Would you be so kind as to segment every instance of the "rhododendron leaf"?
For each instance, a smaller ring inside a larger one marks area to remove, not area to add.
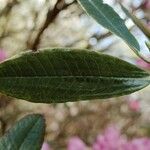
[[[25,117],[16,123],[16,125],[10,129],[7,134],[3,136],[0,140],[0,150],[40,150],[44,139],[45,126],[45,122],[44,118],[40,115],[36,114],[32,115],[29,115]]]
[[[135,53],[139,56],[140,47],[139,44],[135,38],[129,31],[125,24],[123,19],[121,19],[119,15],[113,10],[113,8],[108,5],[103,3],[103,0],[78,0],[78,1],[86,12],[92,17],[100,24],[104,27],[111,31],[111,32],[115,34],[124,40]]]
[[[6,95],[38,103],[56,103],[72,101],[108,98],[132,93],[145,87],[149,85],[150,81],[149,74],[133,65],[126,62],[117,58],[107,55],[102,54],[94,51],[87,50],[67,49],[55,48],[53,49],[49,49],[41,50],[37,52],[32,52],[30,51],[25,53],[12,59],[6,61],[0,64],[0,92]]]

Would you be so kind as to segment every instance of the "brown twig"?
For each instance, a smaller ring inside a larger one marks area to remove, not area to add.
[[[57,17],[60,12],[65,9],[69,6],[76,2],[75,0],[72,2],[67,4],[65,1],[66,0],[57,0],[57,1],[53,9],[52,10],[50,9],[48,10],[45,22],[44,23],[41,28],[37,34],[37,35],[34,41],[29,48],[33,50],[34,51],[36,51],[38,47],[39,43],[40,45],[41,37],[42,35],[47,28],[52,22],[53,24],[53,22]]]
[[[13,0],[13,1],[7,3],[6,7],[0,12],[0,16],[6,15],[7,16],[11,11],[14,6],[19,3],[17,0]]]

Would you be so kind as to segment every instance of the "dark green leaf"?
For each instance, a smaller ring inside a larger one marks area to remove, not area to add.
[[[133,65],[119,59],[93,51],[84,50],[64,49],[59,48],[57,49],[54,48],[34,53],[30,52],[25,53],[20,56],[13,59],[8,60],[4,62],[0,65],[0,92],[10,96],[18,98],[27,100],[33,102],[50,103],[54,102],[55,103],[72,101],[93,99],[106,98],[128,94],[141,89],[148,85],[150,83],[149,78],[149,74]]]
[[[45,122],[44,118],[40,115],[30,115],[26,117],[17,122],[15,126],[6,133],[6,135],[0,139],[0,150],[40,150],[44,139],[45,126]]]
[[[113,8],[108,5],[103,3],[103,0],[78,0],[81,5],[86,12],[91,16],[100,24],[104,27],[106,28],[124,40],[132,49],[135,53],[139,56],[140,47],[136,39],[135,38],[129,31],[125,25],[124,20],[122,20],[118,14],[113,10]]]

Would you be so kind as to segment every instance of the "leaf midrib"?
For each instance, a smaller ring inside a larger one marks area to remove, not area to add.
[[[9,77],[0,77],[0,79],[4,79],[17,78],[15,79],[20,78],[103,78],[108,79],[106,78],[113,79],[142,79],[146,80],[146,79],[150,80],[150,76],[148,76],[142,77],[144,76],[138,77],[121,77],[117,76],[119,77],[116,76],[112,77],[114,76],[108,77],[110,76],[24,76],[18,77],[20,76],[16,77],[11,76]]]
[[[20,148],[23,144],[26,139],[26,136],[27,138],[30,133],[31,130],[32,132],[32,129],[36,126],[39,121],[39,118],[37,121],[33,123],[32,127],[28,130],[27,134],[24,136],[23,141],[20,145],[19,143],[19,147],[18,145],[19,149],[20,149]]]

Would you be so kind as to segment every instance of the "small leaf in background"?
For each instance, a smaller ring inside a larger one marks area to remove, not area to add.
[[[103,3],[103,0],[78,0],[81,5],[86,12],[92,17],[100,24],[104,27],[106,28],[121,38],[137,53],[138,53],[139,50],[140,52],[140,48],[139,44],[135,38],[129,31],[126,26],[123,19],[121,19],[119,15],[113,10],[113,8],[108,5]]]
[[[102,54],[95,51],[86,50],[72,49],[55,48],[53,49],[46,49],[35,53],[30,51],[22,54],[6,61],[0,64],[0,92],[9,96],[17,98],[26,100],[37,103],[58,103],[83,100],[102,99],[125,95],[132,93],[141,89],[149,85],[150,83],[150,77],[148,73],[142,70],[131,64],[117,58],[107,55]]]
[[[132,21],[142,30],[140,31],[144,31],[143,32],[147,37],[148,38],[150,39],[150,30],[148,26],[145,25],[147,24],[145,24],[134,15],[127,10],[122,4],[120,4],[122,9],[128,17],[132,19]]]
[[[45,122],[44,118],[40,115],[36,115],[36,114],[34,115],[29,115],[25,117],[16,123],[16,125],[5,134],[0,140],[0,150],[40,150],[43,142],[45,130]]]

